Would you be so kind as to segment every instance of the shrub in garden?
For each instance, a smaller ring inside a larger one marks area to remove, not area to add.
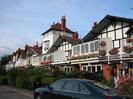
[[[18,76],[19,72],[16,68],[12,68],[9,72],[8,70],[6,77],[7,75],[8,82],[9,84],[15,86],[16,84],[16,77]]]
[[[117,93],[121,95],[131,95],[133,98],[133,79],[129,79],[124,81],[120,83],[119,84],[117,89]]]
[[[92,80],[101,81],[102,81],[102,72],[91,73],[89,72],[84,72],[82,76],[83,78]]]
[[[42,84],[48,85],[55,81],[56,79],[57,78],[50,77],[48,78],[42,78]]]
[[[1,85],[5,84],[8,84],[8,81],[6,76],[5,75],[1,75],[3,76],[0,76],[0,85],[3,84]]]
[[[115,86],[114,80],[113,79],[109,81],[105,80],[102,80],[102,83],[110,87],[110,88],[114,88]]]

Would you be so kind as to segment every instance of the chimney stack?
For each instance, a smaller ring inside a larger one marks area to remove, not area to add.
[[[72,36],[74,39],[78,39],[78,32],[75,32],[75,34],[74,32]]]
[[[95,28],[97,26],[97,22],[94,22],[92,28]]]
[[[66,27],[66,21],[65,16],[62,16],[61,23],[61,29],[65,31]]]

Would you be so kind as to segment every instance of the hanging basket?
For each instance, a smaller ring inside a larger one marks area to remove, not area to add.
[[[99,55],[104,56],[106,55],[106,51],[104,50],[99,50]]]
[[[133,38],[128,38],[127,37],[126,42],[129,43],[133,42]]]
[[[106,46],[106,42],[105,41],[101,41],[100,44],[100,46]]]
[[[128,45],[123,47],[123,51],[127,53],[131,53],[132,49],[132,47],[131,47]]]
[[[118,54],[119,51],[118,48],[113,48],[113,49],[109,51],[109,54],[115,55],[113,54]]]

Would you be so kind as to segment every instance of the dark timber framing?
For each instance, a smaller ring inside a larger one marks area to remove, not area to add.
[[[112,23],[110,22],[121,21],[119,22],[123,21],[129,23],[131,25],[133,23],[133,19],[126,18],[113,16],[109,15],[106,16],[99,22],[97,26],[88,33],[83,39],[84,42],[90,41],[95,39],[94,38],[98,35],[101,34],[102,30],[105,30],[103,29],[107,28],[108,25]],[[115,31],[119,29],[121,29],[125,27],[129,27],[129,25],[127,26],[122,27],[124,26],[120,27],[122,28],[115,29]],[[111,31],[113,31],[112,29]],[[110,32],[109,30],[108,32]]]

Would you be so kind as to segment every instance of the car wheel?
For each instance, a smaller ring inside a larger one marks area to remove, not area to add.
[[[38,94],[35,99],[41,99],[40,95]]]

